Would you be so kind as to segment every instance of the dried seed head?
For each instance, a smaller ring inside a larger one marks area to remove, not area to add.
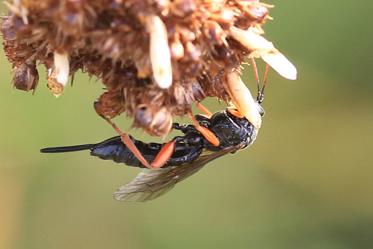
[[[260,56],[284,77],[294,79],[297,71],[275,47],[261,36],[262,32],[261,27],[269,18],[268,11],[269,6],[256,0],[218,0],[214,1],[198,0],[124,0],[68,1],[46,0],[35,1],[25,0],[15,0],[8,4],[10,11],[9,15],[4,17],[1,25],[4,47],[8,60],[14,65],[14,87],[25,90],[35,89],[37,82],[37,73],[32,65],[43,64],[49,72],[48,79],[48,86],[56,96],[61,94],[68,81],[69,76],[80,70],[103,81],[106,90],[95,105],[97,113],[110,119],[125,112],[134,118],[135,125],[143,128],[151,134],[164,135],[169,131],[172,116],[186,114],[191,108],[193,102],[203,100],[206,96],[216,97],[227,102],[234,100],[244,110],[246,105],[238,93],[227,87],[227,78],[233,83],[231,72],[238,70],[247,57]],[[246,114],[255,124],[255,114]]]

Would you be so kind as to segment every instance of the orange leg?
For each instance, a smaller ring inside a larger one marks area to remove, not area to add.
[[[215,135],[215,134],[208,129],[200,125],[199,123],[191,112],[188,112],[188,114],[193,123],[195,127],[209,142],[215,146],[219,146],[220,142],[218,138]]]
[[[234,116],[238,118],[244,118],[245,116],[239,111],[234,102],[230,102],[227,108],[227,112],[228,112]]]
[[[213,114],[204,106],[199,102],[196,102],[196,106],[203,114],[204,112],[204,114],[207,118],[211,118],[211,117]]]
[[[236,107],[231,104],[232,105],[227,107],[227,111],[234,116],[238,118],[244,118],[244,115],[240,113]]]
[[[148,168],[151,168],[151,166],[141,153],[137,148],[133,142],[130,138],[128,134],[122,132],[112,121],[107,118],[103,117],[114,129],[121,137],[122,142],[127,146],[127,147],[144,166]]]
[[[151,164],[151,167],[156,168],[161,168],[170,158],[174,152],[175,150],[175,141],[172,140],[163,145],[161,149]]]
[[[165,144],[164,145],[158,153],[157,155],[151,164],[149,164],[147,160],[146,160],[133,142],[130,138],[128,134],[124,133],[110,120],[106,118],[104,118],[114,129],[121,137],[122,142],[127,146],[127,147],[144,166],[150,169],[161,168],[169,159],[172,155],[175,149],[175,142],[171,141]]]

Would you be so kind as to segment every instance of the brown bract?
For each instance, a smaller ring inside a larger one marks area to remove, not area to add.
[[[135,126],[144,128],[148,133],[159,136],[167,134],[171,130],[172,116],[183,115],[189,111],[193,102],[202,100],[208,96],[217,97],[228,102],[231,98],[225,88],[228,74],[239,69],[246,56],[255,51],[232,36],[232,28],[242,30],[254,29],[261,30],[261,26],[268,18],[268,5],[252,0],[98,0],[94,1],[84,0],[42,0],[38,1],[26,0],[16,0],[7,4],[10,10],[9,14],[3,18],[1,29],[4,39],[4,48],[9,61],[13,64],[14,76],[14,84],[17,89],[29,91],[36,89],[38,78],[35,65],[39,63],[44,65],[48,71],[48,85],[55,95],[61,94],[66,84],[66,79],[80,69],[85,73],[96,77],[102,81],[106,89],[95,104],[96,112],[108,118],[113,118],[124,112],[133,117]]]

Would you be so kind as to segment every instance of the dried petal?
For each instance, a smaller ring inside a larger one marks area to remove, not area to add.
[[[171,50],[172,58],[176,60],[181,59],[184,55],[184,48],[182,43],[177,39],[178,40],[173,41],[171,45]]]
[[[235,27],[231,27],[230,30],[230,34],[233,38],[239,42],[250,51],[255,51],[259,52],[266,51],[270,51],[275,50],[275,48],[273,44],[255,32],[254,29],[250,28],[247,30],[243,30]]]
[[[12,4],[8,2],[4,1],[4,3],[8,8],[10,11],[14,13],[22,19],[23,23],[27,25],[29,22],[27,17],[28,13],[27,7],[26,9],[22,4],[22,1],[18,0],[14,0]]]
[[[161,19],[157,16],[149,16],[147,19],[147,27],[150,34],[150,58],[153,72],[153,76],[155,81],[159,87],[165,89],[170,87],[172,83],[172,76],[171,55],[168,43],[168,39],[167,30],[165,25]]]
[[[278,52],[264,54],[261,56],[264,61],[283,77],[290,80],[296,80],[297,76],[297,70],[293,64],[281,53],[277,51]]]
[[[59,97],[62,93],[64,89],[64,86],[58,82],[56,77],[56,73],[53,69],[49,69],[48,72],[47,85],[50,90],[55,97]]]
[[[250,56],[254,57],[259,56],[283,77],[291,80],[295,80],[297,75],[296,67],[282,54],[275,48],[273,44],[260,35],[252,28],[245,30],[239,29],[233,26],[230,30],[230,34],[233,38],[239,42],[245,47],[252,52]]]
[[[262,120],[258,109],[258,105],[252,96],[250,90],[246,86],[242,80],[239,73],[234,71],[227,74],[226,89],[230,96],[234,105],[236,106],[240,113],[244,115],[256,128],[260,128]]]
[[[66,53],[62,53],[54,52],[54,69],[56,80],[56,81],[64,87],[66,86],[69,78],[69,61],[68,54]]]

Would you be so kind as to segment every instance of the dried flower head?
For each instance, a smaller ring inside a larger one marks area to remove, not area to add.
[[[261,57],[285,78],[296,79],[296,71],[293,65],[268,41],[263,38],[261,27],[269,17],[268,10],[271,6],[255,0],[100,0],[95,1],[81,0],[42,0],[38,1],[24,0],[15,0],[6,4],[11,12],[3,18],[1,29],[4,39],[4,48],[9,61],[13,64],[15,88],[23,90],[34,90],[38,80],[35,63],[44,64],[48,72],[48,86],[54,95],[60,95],[67,84],[69,76],[74,74],[79,69],[102,80],[106,87],[106,91],[95,104],[96,112],[108,118],[112,118],[124,112],[133,117],[135,126],[142,127],[152,135],[164,135],[170,131],[173,115],[183,115],[189,111],[193,102],[202,100],[207,96],[217,97],[228,102],[232,100],[240,110],[254,123],[260,126],[259,116],[253,113],[251,100],[247,100],[248,92],[238,73],[246,57]],[[244,94],[236,94],[242,89]]]

